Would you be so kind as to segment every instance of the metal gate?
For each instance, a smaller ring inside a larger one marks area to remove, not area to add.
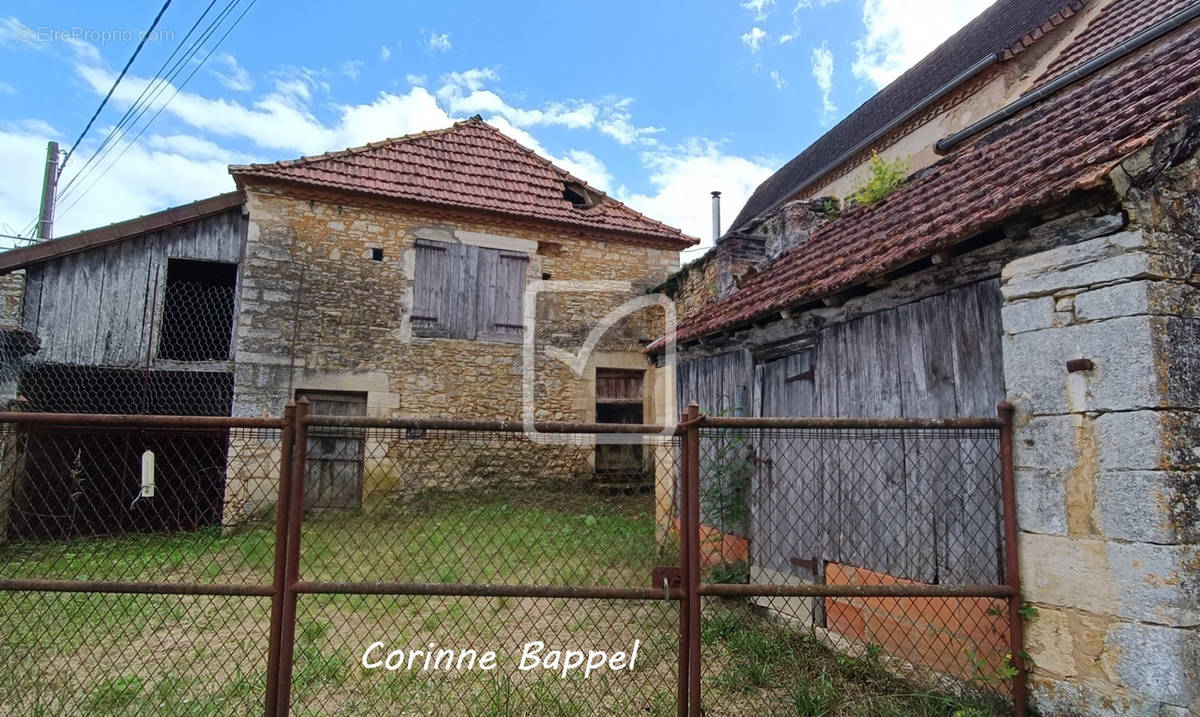
[[[533,442],[518,422],[311,415],[304,400],[277,419],[0,414],[0,577],[0,710],[13,714],[159,711],[172,703],[206,714],[407,713],[575,714],[580,713],[718,714],[745,707],[749,687],[777,696],[802,684],[797,653],[762,657],[747,636],[756,630],[813,660],[860,661],[911,686],[928,675],[941,694],[979,694],[997,710],[1023,714],[1025,700],[1008,407],[993,419],[750,419],[705,417],[692,405],[668,436],[656,425],[546,423]],[[355,442],[361,499],[355,507],[306,510],[306,471],[313,436]],[[594,478],[595,445],[608,441],[638,444],[653,466],[654,492],[615,493]],[[959,470],[986,471],[997,489],[990,503],[928,498]],[[217,480],[225,486],[219,499],[201,489]],[[940,541],[923,541],[926,514]],[[962,557],[990,554],[964,572]],[[905,529],[875,529],[881,519]],[[890,489],[884,502],[873,485]]]

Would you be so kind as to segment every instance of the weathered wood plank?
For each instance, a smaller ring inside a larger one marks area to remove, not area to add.
[[[30,269],[30,276],[37,275],[37,288],[28,296],[37,296],[36,309],[27,310],[25,319],[42,340],[43,349],[36,355],[38,361],[117,366],[135,366],[144,363],[147,348],[154,339],[150,334],[151,317],[158,323],[165,283],[165,263],[168,258],[191,258],[214,261],[238,262],[244,249],[245,222],[238,209],[104,247],[57,258]],[[153,289],[153,277],[159,275],[158,300],[150,311],[146,304],[147,276]]]

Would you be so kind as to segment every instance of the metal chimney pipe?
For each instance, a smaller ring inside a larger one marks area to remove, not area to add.
[[[714,244],[718,241],[721,235],[720,222],[720,201],[721,191],[711,191],[712,201],[712,216],[713,238]]]

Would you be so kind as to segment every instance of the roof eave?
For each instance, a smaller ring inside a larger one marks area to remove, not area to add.
[[[501,210],[471,207],[450,203],[399,197],[385,193],[330,186],[326,184],[281,177],[268,172],[260,172],[251,166],[242,168],[234,175],[239,190],[245,191],[247,179],[259,180],[274,185],[300,188],[323,193],[337,194],[349,197],[367,198],[396,204],[445,209],[460,212],[481,214],[528,221],[539,224],[598,233],[618,240],[623,237],[636,237],[645,242],[653,243],[680,250],[699,245],[700,239],[685,234],[671,235],[625,229],[605,228],[586,224],[533,216],[516,212],[506,212]]]
[[[244,196],[240,189],[187,204],[169,208],[158,212],[26,246],[0,253],[0,275],[31,265],[63,256],[100,247],[167,228],[226,211],[244,203]]]

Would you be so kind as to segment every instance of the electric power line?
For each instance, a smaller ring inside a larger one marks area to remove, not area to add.
[[[123,135],[127,126],[136,122],[144,114],[145,109],[161,92],[161,88],[156,82],[163,78],[163,73],[216,3],[216,0],[212,0],[205,10],[196,20],[180,42],[142,89],[139,95],[109,132],[103,140],[63,189],[65,193],[72,184],[97,162],[103,159],[101,155],[119,135]],[[192,56],[186,53],[168,72],[172,78],[182,63]],[[193,43],[191,54],[194,55],[197,44]],[[147,99],[147,94],[154,90],[153,96]],[[142,104],[146,99],[146,106]]]
[[[142,49],[170,4],[172,0],[166,0],[146,32],[142,37],[134,51],[105,96],[87,123],[79,136],[65,155],[60,167],[60,173],[62,167],[70,158],[72,154],[89,130]]]
[[[172,95],[160,105],[148,121],[144,123],[133,138],[122,145],[115,143],[107,147],[106,155],[120,145],[122,149],[75,198],[59,215],[69,212],[129,150],[169,104],[173,101],[204,64],[238,25],[258,0],[250,0],[243,10],[224,31],[213,46],[195,66],[182,82],[175,86]],[[194,50],[175,65],[182,69],[183,63],[195,55],[200,45],[211,36],[231,10],[242,0],[232,0],[193,45]],[[142,107],[128,126],[134,125],[151,106],[153,102],[170,84],[170,80],[179,75],[177,71],[168,76],[167,81],[160,83],[155,93]],[[77,174],[70,184],[74,184],[82,176]]]

